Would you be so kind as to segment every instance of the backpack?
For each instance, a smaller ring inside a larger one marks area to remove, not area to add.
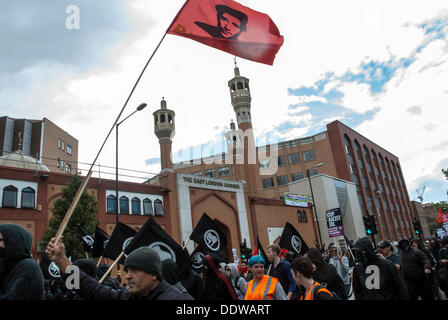
[[[315,295],[318,293],[319,289],[324,288],[329,291],[333,298],[333,300],[343,300],[340,296],[333,291],[332,291],[327,288],[325,282],[324,284],[316,285],[312,288],[312,292],[311,295],[313,298],[314,301],[315,299]]]

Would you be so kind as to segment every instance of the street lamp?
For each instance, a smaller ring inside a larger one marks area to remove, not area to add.
[[[315,204],[312,186],[310,176],[310,169],[319,167],[323,165],[324,163],[322,162],[312,167],[306,169],[307,174],[310,187],[311,194],[312,200],[312,204],[315,217],[315,220],[317,224],[319,237],[320,246],[322,246],[322,242],[320,228],[318,219],[317,214],[316,206]]]
[[[146,107],[147,103],[143,103],[138,106],[134,112],[129,115],[124,119],[116,124],[116,179],[115,183],[116,199],[116,224],[118,224],[119,220],[119,190],[118,183],[119,185],[118,178],[118,126],[138,111],[142,110]]]

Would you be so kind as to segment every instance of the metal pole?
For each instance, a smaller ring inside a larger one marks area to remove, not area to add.
[[[119,220],[119,188],[118,183],[119,185],[118,178],[118,129],[119,123],[117,123],[116,126],[116,179],[115,183],[116,203],[116,224],[118,224]]]
[[[316,207],[314,198],[312,186],[310,177],[310,173],[309,169],[307,169],[307,173],[309,182],[312,199],[313,209],[317,226],[318,227],[318,231],[319,237],[320,247],[322,246],[322,242],[320,229],[319,222],[318,220]]]

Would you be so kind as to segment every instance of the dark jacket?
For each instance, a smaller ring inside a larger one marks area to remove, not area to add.
[[[31,256],[32,244],[32,236],[26,229],[21,226],[14,224],[4,224],[0,226],[0,232],[3,236],[5,248],[0,248],[0,300],[44,300],[44,277],[41,269]]]
[[[319,249],[314,248],[310,248],[307,254],[307,256],[313,263],[316,267],[316,270],[313,274],[313,279],[319,283],[326,286],[327,289],[334,292],[343,300],[347,300],[347,295],[344,283],[342,279],[337,272],[336,268],[332,265],[324,261],[320,252]]]
[[[204,276],[205,288],[204,292],[204,296],[206,300],[238,300],[237,296],[232,286],[230,278],[218,270],[219,262],[219,257],[216,255],[211,253],[204,256],[203,260],[203,264],[206,269]]]
[[[431,265],[430,261],[423,251],[416,248],[410,247],[401,251],[402,263],[402,267],[403,275],[406,281],[411,281],[416,279],[420,279],[425,277],[424,269],[431,269]]]
[[[131,295],[128,291],[112,289],[102,286],[98,281],[88,275],[82,270],[80,270],[80,286],[79,293],[85,300],[194,300],[189,294],[183,293],[172,285],[168,284],[165,280],[161,280],[160,284],[155,288],[142,297]]]
[[[290,262],[285,260],[286,259],[281,258],[280,261],[276,267],[274,267],[273,263],[271,263],[270,268],[269,274],[267,275],[271,276],[276,277],[280,282],[285,293],[288,294],[288,292],[294,292],[296,289],[296,284],[293,278],[290,269]],[[269,271],[269,266],[268,269]]]
[[[356,300],[408,300],[409,296],[406,285],[398,270],[392,262],[386,259],[379,259],[375,253],[372,242],[366,237],[359,239],[355,244],[354,249],[355,251],[366,250],[366,261],[357,258],[357,263],[353,270],[353,290]],[[367,286],[370,278],[373,274],[367,272],[366,268],[373,265],[378,267],[379,283],[379,288]]]
[[[186,289],[189,294],[196,300],[200,300],[204,299],[204,290],[205,286],[204,281],[200,275],[193,270],[191,268],[184,278],[181,283]]]

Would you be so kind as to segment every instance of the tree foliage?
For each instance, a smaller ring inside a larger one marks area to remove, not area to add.
[[[63,234],[64,239],[63,241],[67,251],[67,255],[72,257],[72,261],[77,259],[86,257],[81,233],[78,226],[81,226],[88,234],[92,235],[96,227],[99,223],[96,216],[97,210],[97,202],[94,196],[90,195],[84,191],[71,217]],[[67,186],[63,188],[61,197],[55,200],[53,207],[51,209],[53,215],[49,221],[47,228],[43,235],[39,245],[40,252],[43,252],[51,238],[55,236],[82,182],[76,174],[70,181]]]

